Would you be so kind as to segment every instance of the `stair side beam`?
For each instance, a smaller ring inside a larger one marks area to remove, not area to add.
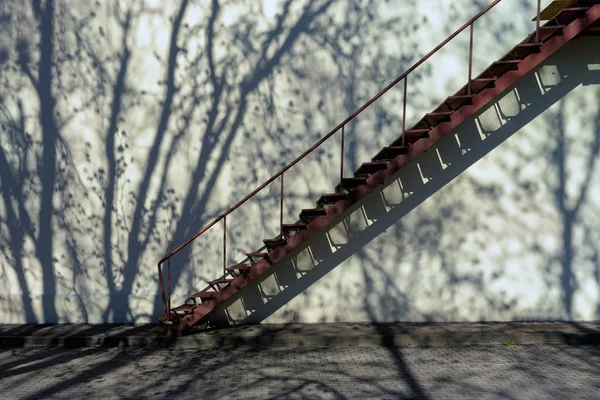
[[[280,225],[280,236],[283,237],[283,211],[284,191],[284,173],[282,173],[280,179]]]
[[[342,185],[343,181],[343,177],[344,157],[344,148],[345,128],[345,124],[343,124],[341,130],[341,146],[340,155],[341,153],[340,160],[340,183],[339,185],[340,189],[340,193],[343,189]]]
[[[224,216],[223,219],[223,275],[227,274],[226,273],[226,235],[227,231],[226,226],[226,216]]]

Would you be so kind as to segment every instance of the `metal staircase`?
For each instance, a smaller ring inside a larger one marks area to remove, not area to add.
[[[556,1],[542,11],[537,0],[536,29],[501,58],[492,64],[476,77],[472,77],[474,22],[500,2],[496,0],[460,28],[301,155],[247,196],[158,262],[159,282],[165,314],[157,320],[170,327],[174,335],[184,335],[191,327],[201,325],[212,311],[266,271],[271,266],[296,249],[306,240],[329,224],[332,220],[384,182],[401,168],[485,106],[568,42],[582,35],[600,35],[600,0]],[[470,30],[469,68],[467,84],[448,98],[409,129],[405,127],[406,113],[407,85],[409,74],[465,29]],[[381,149],[370,161],[362,163],[352,177],[343,177],[344,129],[347,124],[389,90],[403,81],[404,97],[402,127],[402,134],[388,146]],[[315,208],[301,210],[297,223],[283,224],[284,174],[293,166],[312,152],[328,139],[337,133],[341,134],[341,153],[340,180],[332,193],[323,194],[317,201]],[[227,239],[227,216],[277,179],[280,181],[280,233],[277,237],[264,240],[264,251],[246,253],[247,259],[245,263],[227,266],[225,262]],[[219,223],[223,224],[223,275],[215,280],[208,282],[208,289],[189,295],[185,304],[171,308],[171,258],[212,227]],[[163,266],[166,262],[167,285],[163,277]]]

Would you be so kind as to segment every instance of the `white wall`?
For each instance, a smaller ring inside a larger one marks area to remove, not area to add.
[[[0,195],[0,322],[142,322],[151,320],[163,310],[157,295],[156,261],[291,160],[478,11],[470,0],[413,2],[325,1],[272,2],[106,1],[102,3],[56,0],[52,14],[30,9],[30,3],[13,0],[0,3]],[[270,318],[274,320],[364,320],[366,311],[328,300],[329,307],[319,307],[326,286],[340,281],[336,274],[354,268],[351,278],[362,288],[368,281],[365,272],[345,264],[367,267],[380,248],[386,248],[386,260],[398,264],[404,246],[388,244],[414,240],[419,235],[403,233],[413,217],[412,213]],[[468,36],[465,32],[409,78],[408,125],[465,83]],[[506,0],[476,25],[475,72],[484,68],[533,29],[534,2]],[[346,174],[399,134],[402,94],[398,87],[346,129]],[[331,191],[338,173],[339,141],[337,137],[286,175],[286,221],[294,221],[300,209],[311,206],[320,193]],[[279,182],[228,218],[228,262],[233,263],[277,233]],[[217,225],[174,263],[174,282],[178,296],[202,289],[205,280],[217,277],[221,265],[221,227]],[[442,265],[430,252],[411,255],[405,265]],[[463,186],[475,190],[472,181],[489,187],[488,177],[470,171]],[[441,216],[430,200],[414,211],[435,219]],[[552,112],[548,111],[536,119],[549,137]],[[467,262],[447,256],[444,268],[467,268]],[[492,228],[465,243],[487,243]],[[402,302],[401,286],[385,301]],[[462,208],[443,197],[453,217]],[[430,312],[410,305],[412,319]],[[547,264],[555,277],[562,265],[559,260]],[[442,253],[437,241],[422,241]],[[394,311],[377,319],[395,319],[398,313]],[[591,108],[574,107],[580,112],[596,112]],[[581,94],[568,101],[576,102],[588,95]],[[454,249],[457,243],[438,242]],[[555,228],[560,232],[560,217]]]

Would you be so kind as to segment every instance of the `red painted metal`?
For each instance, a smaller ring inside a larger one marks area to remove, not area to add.
[[[158,266],[159,281],[159,285],[161,293],[165,315],[166,316],[170,315],[169,314],[167,307],[167,300],[166,298],[164,284],[164,280],[160,264]]]
[[[226,235],[227,231],[226,226],[226,216],[224,216],[223,219],[223,275],[227,274],[226,273]]]
[[[169,315],[171,308],[171,260],[169,257],[168,264],[168,298],[167,315]]]
[[[454,113],[451,121],[436,126],[429,133],[429,137],[421,139],[410,146],[408,154],[395,157],[385,170],[381,170],[369,176],[365,184],[350,192],[347,200],[339,201],[326,209],[326,213],[307,222],[307,229],[294,234],[286,245],[275,249],[265,257],[254,264],[248,273],[237,277],[212,300],[206,302],[196,308],[179,320],[179,334],[183,328],[191,326],[242,287],[250,282],[272,265],[318,231],[357,200],[369,193],[402,166],[423,152],[434,143],[488,103],[495,97],[540,63],[559,48],[600,18],[600,4],[589,9],[584,18],[580,18],[563,29],[563,35],[554,36],[543,45],[539,53],[533,54],[521,62],[517,70],[507,72],[496,81],[494,87],[488,88],[477,94],[470,105],[465,105]],[[280,228],[282,232],[283,174],[290,168],[317,148],[340,129],[344,132],[344,126],[404,78],[405,103],[406,105],[406,76],[467,27],[471,27],[475,21],[502,0],[496,0],[488,6],[414,65],[387,86],[301,155],[243,199],[197,233],[164,258],[159,261],[158,266],[160,284],[167,320],[170,314],[170,258],[222,219],[225,223],[225,217],[281,175]],[[168,259],[169,277],[168,300],[165,300],[161,264]],[[403,134],[405,131],[405,114],[403,120]],[[536,26],[536,37],[540,31]],[[340,186],[343,180],[341,173]],[[343,148],[341,163],[343,162]]]
[[[283,209],[284,189],[284,175],[282,172],[281,177],[280,198],[280,236],[283,237]]]
[[[402,138],[401,142],[402,146],[406,146],[406,115],[407,93],[407,75],[404,79],[403,94],[403,106],[402,127]]]
[[[341,146],[340,167],[340,182],[339,186],[340,188],[340,192],[342,192],[343,188],[342,184],[343,182],[343,176],[344,156],[344,146],[345,130],[345,126],[342,126],[341,141]]]

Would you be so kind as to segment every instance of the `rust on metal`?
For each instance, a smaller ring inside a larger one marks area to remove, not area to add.
[[[340,192],[342,189],[343,176],[344,156],[344,145],[345,129],[345,125],[343,125],[341,129],[341,146],[340,167]]]
[[[402,125],[402,134],[401,132],[402,141],[401,145],[404,146],[406,145],[406,138],[405,140],[406,132],[406,114],[407,92],[407,75],[404,79],[403,98],[403,104]]]
[[[281,178],[280,197],[280,235],[283,235],[283,211],[284,191],[284,174],[281,174]]]
[[[226,216],[224,216],[223,219],[223,269],[225,274],[226,266],[226,235],[227,231],[226,226]]]

